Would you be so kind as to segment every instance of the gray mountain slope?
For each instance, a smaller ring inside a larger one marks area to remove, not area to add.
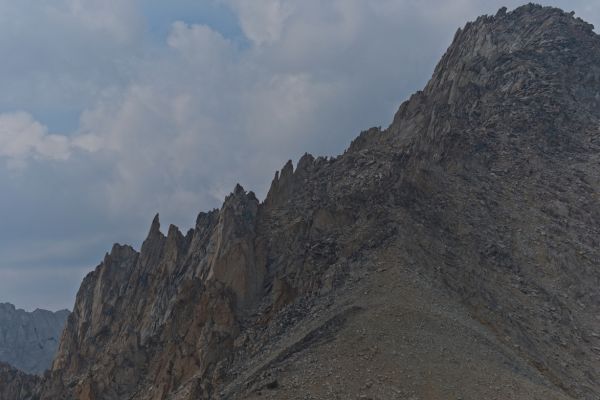
[[[27,312],[21,309],[16,309],[14,305],[7,303],[0,303],[0,361],[26,372],[39,375],[50,367],[58,346],[59,339],[69,314],[68,310],[53,312],[38,309],[32,312]]]

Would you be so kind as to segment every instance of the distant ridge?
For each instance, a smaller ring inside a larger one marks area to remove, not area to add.
[[[59,340],[70,312],[66,310],[54,312],[38,309],[32,312],[27,312],[9,303],[0,303],[0,361],[8,364],[22,371],[34,374],[41,374],[50,367],[58,346]]]

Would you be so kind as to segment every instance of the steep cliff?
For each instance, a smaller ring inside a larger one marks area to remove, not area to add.
[[[330,158],[302,156],[295,169],[290,161],[277,173],[264,203],[238,185],[219,210],[200,214],[195,227],[184,235],[172,225],[163,236],[157,215],[140,252],[118,244],[83,282],[51,372],[37,388],[41,399],[146,399],[359,398],[592,399],[600,397],[600,319],[599,300],[600,152],[600,39],[589,24],[555,8],[530,5],[480,18],[460,29],[426,87],[402,105],[389,128],[364,131],[341,157]]]
[[[65,310],[54,312],[39,309],[32,312],[27,312],[21,309],[17,309],[12,304],[4,303],[0,305],[0,362],[4,362],[23,371],[34,374],[40,374],[50,368],[57,349],[60,337],[70,311]]]

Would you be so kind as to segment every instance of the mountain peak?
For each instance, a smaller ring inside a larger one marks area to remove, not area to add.
[[[426,94],[436,92],[447,83],[468,77],[470,83],[481,85],[485,84],[492,68],[499,66],[514,56],[522,61],[554,61],[554,64],[563,62],[568,66],[572,53],[583,50],[592,43],[598,48],[597,36],[593,31],[593,26],[574,16],[557,8],[528,4],[507,13],[503,8],[494,16],[481,16],[476,21],[467,23],[464,28],[458,30],[452,43],[435,70],[432,80],[425,89]],[[459,93],[453,92],[449,100],[451,104]],[[526,70],[526,64],[521,64],[519,68]]]
[[[418,136],[421,142],[419,151],[435,151],[441,157],[455,147],[456,135],[463,137],[471,130],[487,126],[505,126],[516,134],[528,136],[542,145],[567,144],[568,139],[547,136],[559,124],[577,126],[585,112],[592,113],[600,104],[600,37],[593,32],[593,26],[557,8],[529,4],[508,12],[502,8],[495,16],[483,16],[459,29],[423,91],[419,91],[400,107],[389,130],[393,140],[413,144]],[[461,131],[448,131],[449,125],[437,126],[444,121],[450,118],[456,119]],[[534,123],[541,129],[526,129]],[[569,129],[573,134],[578,133],[578,129]],[[517,128],[514,119],[521,121]],[[471,138],[472,143],[481,139]]]
[[[160,220],[159,213],[157,213],[153,219],[149,232],[149,235],[155,234],[160,232]]]

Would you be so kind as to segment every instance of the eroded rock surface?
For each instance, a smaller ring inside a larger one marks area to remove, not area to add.
[[[341,157],[331,158],[302,156],[295,169],[291,161],[276,175],[264,203],[238,185],[220,209],[199,215],[195,228],[184,234],[172,226],[164,236],[157,215],[140,252],[118,244],[83,282],[51,372],[36,386],[41,399],[248,399],[416,398],[511,399],[597,399],[600,395],[600,304],[599,300],[600,154],[600,39],[590,25],[558,9],[531,5],[480,18],[460,29],[426,87],[402,105],[389,128],[364,131]]]

